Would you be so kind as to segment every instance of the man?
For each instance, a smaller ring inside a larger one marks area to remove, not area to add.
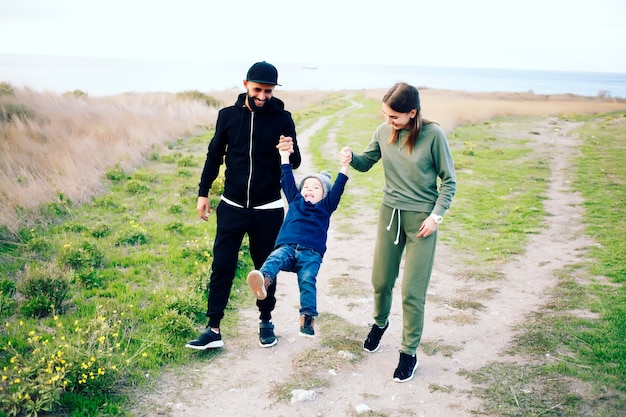
[[[281,164],[277,146],[291,152],[290,161],[294,168],[300,167],[301,157],[296,140],[295,125],[290,113],[284,109],[284,103],[272,94],[277,84],[278,72],[274,66],[264,61],[251,66],[243,83],[246,92],[239,95],[235,104],[220,110],[216,124],[215,133],[208,147],[207,156],[199,185],[197,209],[199,217],[206,221],[211,211],[208,196],[212,183],[218,176],[220,165],[225,161],[226,165],[224,191],[216,210],[217,230],[214,243],[212,269],[209,286],[207,315],[209,319],[207,327],[197,338],[187,343],[185,347],[201,350],[223,346],[220,330],[220,324],[230,293],[236,270],[239,252],[244,235],[248,236],[251,257],[256,268],[259,269],[272,250],[284,216],[284,207],[280,191]],[[276,303],[276,282],[268,288],[266,299],[256,301],[260,314],[259,342],[262,347],[269,347],[277,344],[271,315]]]

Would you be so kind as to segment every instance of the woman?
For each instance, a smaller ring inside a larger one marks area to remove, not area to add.
[[[405,83],[396,83],[383,97],[382,110],[386,120],[375,131],[370,142],[362,154],[354,154],[348,146],[341,150],[341,160],[361,172],[367,171],[382,158],[385,178],[384,195],[379,211],[378,227],[371,280],[374,292],[374,323],[363,345],[365,351],[374,352],[378,349],[381,337],[390,324],[388,320],[392,302],[392,291],[399,274],[400,261],[406,248],[406,254],[402,286],[403,332],[399,362],[393,378],[397,383],[411,380],[418,365],[416,353],[422,334],[426,296],[434,259],[438,225],[449,207],[456,190],[456,179],[454,165],[447,139],[439,124],[422,119],[419,93],[416,88]]]

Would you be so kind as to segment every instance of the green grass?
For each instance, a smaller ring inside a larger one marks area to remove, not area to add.
[[[610,416],[623,415],[626,411],[626,293],[623,284],[626,265],[624,258],[626,251],[622,230],[626,230],[626,171],[623,163],[626,159],[625,135],[626,131],[626,118],[621,113],[577,118],[585,123],[577,132],[583,140],[582,155],[575,160],[576,174],[575,187],[584,197],[586,231],[598,244],[591,248],[589,261],[569,266],[558,272],[559,284],[552,292],[550,302],[521,325],[510,352],[523,357],[521,365],[496,362],[468,375],[480,387],[474,392],[485,400],[486,411],[492,415],[513,416]]]
[[[534,119],[496,119],[486,123],[457,128],[449,137],[456,164],[458,188],[451,208],[446,217],[446,230],[441,239],[456,250],[456,257],[467,265],[467,276],[476,279],[496,279],[500,276],[496,272],[499,265],[510,257],[523,252],[529,234],[535,233],[545,214],[542,205],[548,185],[549,169],[545,154],[538,152],[529,140],[517,137],[509,137],[507,132],[516,131],[524,132],[529,130]],[[516,123],[516,129],[500,131],[499,126],[504,123]]]
[[[3,326],[0,332],[0,368],[2,372],[0,403],[0,415],[53,409],[57,412],[75,415],[124,415],[110,410],[124,410],[126,387],[145,383],[145,373],[157,374],[163,365],[184,364],[195,359],[184,346],[186,341],[196,336],[206,323],[206,291],[212,258],[212,246],[215,233],[215,215],[207,223],[196,220],[197,185],[211,132],[201,137],[171,143],[166,153],[152,155],[145,166],[127,174],[113,166],[105,175],[106,192],[94,199],[92,204],[77,206],[63,200],[47,209],[40,223],[13,236],[4,230],[0,248],[0,268],[3,277],[0,288],[0,312]],[[247,300],[240,289],[245,283],[245,275],[252,266],[245,241],[224,324],[225,333],[233,336],[237,328],[237,309]],[[29,281],[47,285],[43,296],[35,295],[32,300],[15,301],[15,287],[22,293],[27,270]],[[70,290],[62,301],[51,303],[54,287],[64,288],[61,284],[69,284]],[[217,181],[211,196],[217,196],[224,181]],[[211,357],[210,353],[200,353],[197,357]]]

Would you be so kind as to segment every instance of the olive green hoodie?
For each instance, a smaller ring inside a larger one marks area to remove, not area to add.
[[[398,140],[392,144],[388,143],[393,128],[384,122],[375,131],[370,142],[362,154],[353,154],[351,166],[357,170],[363,172],[367,171],[382,158],[385,176],[384,194],[382,203],[396,209],[419,212],[432,213],[443,216],[445,212],[449,207],[456,190],[456,178],[454,165],[450,149],[445,134],[437,123],[424,123],[422,129],[412,152],[409,154],[405,145],[408,131],[404,129],[400,131]],[[438,178],[442,179],[438,188]]]

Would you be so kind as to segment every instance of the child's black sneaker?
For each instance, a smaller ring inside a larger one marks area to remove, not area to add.
[[[418,366],[418,361],[416,355],[409,355],[401,351],[400,350],[400,355],[398,367],[395,369],[394,374],[393,380],[396,382],[405,382],[409,381],[414,377],[414,373]]]
[[[216,333],[209,328],[208,328],[200,334],[197,338],[193,340],[188,342],[185,347],[197,350],[204,350],[212,348],[218,348],[224,346],[224,344],[221,337],[221,333]]]
[[[274,332],[274,325],[268,320],[261,320],[259,327],[259,343],[261,347],[269,347],[273,346],[277,343],[277,339]]]
[[[299,322],[300,326],[299,335],[304,337],[315,338],[314,325],[314,317],[306,314],[300,315],[300,320]]]
[[[256,270],[252,270],[247,277],[247,282],[255,297],[259,300],[264,300],[267,296],[267,287],[269,286],[270,282],[269,278],[264,277],[260,271]]]
[[[364,350],[371,352],[375,352],[378,350],[380,342],[382,336],[389,326],[389,321],[387,321],[386,325],[382,328],[376,325],[375,323],[371,325],[371,329],[368,335],[363,344]]]

